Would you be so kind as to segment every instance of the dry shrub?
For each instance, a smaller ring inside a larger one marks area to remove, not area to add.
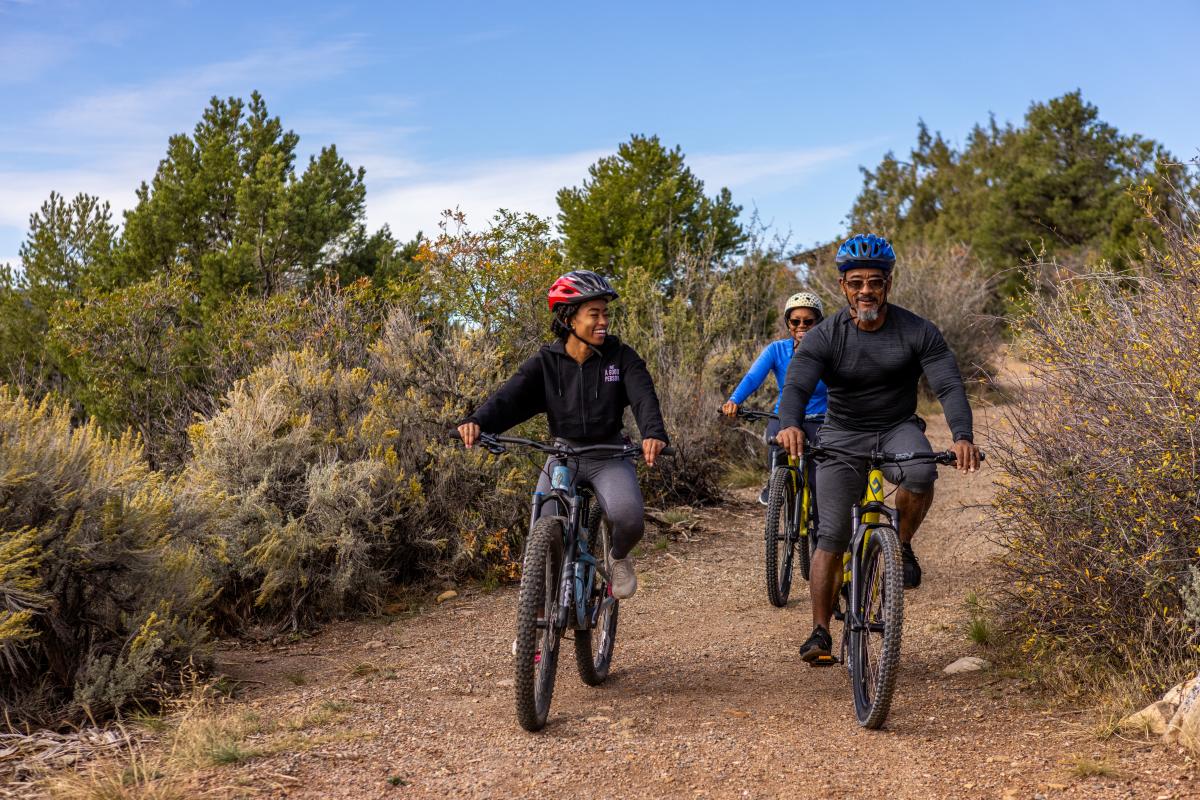
[[[1021,353],[1031,366],[1038,387],[1005,414],[1012,433],[993,454],[1005,477],[995,501],[996,523],[1009,552],[1004,559],[1005,617],[1023,651],[1037,663],[1076,679],[1097,669],[1136,677],[1142,691],[1158,689],[1183,676],[1200,652],[1197,562],[1200,551],[1197,426],[1200,419],[1200,309],[1194,301],[1200,286],[1200,238],[1166,229],[1167,249],[1147,256],[1147,264],[1135,274],[1100,271],[1068,281],[1053,295],[1028,297],[1029,312],[1014,323]]]
[[[73,426],[67,406],[47,399],[36,405],[0,387],[0,703],[9,719],[42,722],[104,716],[135,701],[153,699],[163,687],[179,682],[192,661],[202,661],[205,636],[200,615],[214,587],[208,577],[209,560],[201,555],[220,534],[225,518],[223,498],[200,485],[192,492],[177,493],[177,483],[148,468],[140,442],[132,433],[116,439],[101,432],[95,423]]]
[[[461,333],[440,342],[403,310],[393,312],[366,366],[346,367],[310,350],[280,354],[234,387],[219,414],[192,428],[193,457],[186,468],[184,484],[212,485],[236,500],[241,527],[225,545],[230,559],[219,606],[224,626],[235,628],[253,622],[298,628],[348,612],[376,608],[396,578],[460,575],[496,564],[511,565],[513,526],[524,517],[525,492],[510,462],[452,445],[445,432],[463,415],[467,399],[482,396],[484,378],[494,376],[495,350]]]
[[[718,415],[718,409],[765,343],[765,334],[780,317],[779,309],[787,294],[795,290],[795,278],[777,259],[757,252],[730,270],[714,269],[708,257],[686,257],[682,280],[670,293],[645,270],[631,267],[620,286],[621,298],[617,306],[617,330],[645,360],[653,378],[676,457],[660,459],[660,468],[644,471],[644,486],[649,503],[665,505],[692,505],[716,502],[722,498],[721,484],[732,461],[743,457],[744,443]]]

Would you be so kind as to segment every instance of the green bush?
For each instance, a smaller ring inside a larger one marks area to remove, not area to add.
[[[92,423],[76,427],[65,404],[46,399],[36,405],[0,387],[0,702],[10,719],[45,722],[105,715],[139,700],[151,700],[205,660],[203,610],[212,593],[210,543],[221,536],[225,519],[223,498],[206,487],[178,493],[175,482],[148,468],[140,442],[132,433],[114,440]]]
[[[196,284],[180,274],[164,274],[120,289],[93,292],[82,299],[63,301],[53,312],[48,343],[54,361],[66,378],[65,391],[86,417],[93,417],[114,435],[131,426],[141,437],[153,466],[176,471],[188,457],[187,429],[197,415],[208,416],[217,411],[219,399],[239,380],[270,360],[274,354],[309,347],[343,365],[362,365],[383,321],[384,305],[374,287],[365,278],[342,288],[332,278],[307,289],[295,289],[261,298],[239,294],[202,309]]]
[[[1192,299],[1200,282],[1200,237],[1165,228],[1166,250],[1147,254],[1147,266],[1136,273],[1095,272],[1066,280],[1055,294],[1027,298],[1029,311],[1014,323],[1022,355],[1031,364],[1037,388],[1018,400],[1006,415],[1007,434],[993,445],[993,457],[1005,476],[995,502],[996,523],[1009,552],[1003,557],[1006,623],[1029,658],[1050,668],[1099,669],[1137,677],[1144,690],[1161,688],[1193,667],[1200,648],[1194,565],[1200,562],[1200,450],[1195,439],[1200,410],[1200,312]]]

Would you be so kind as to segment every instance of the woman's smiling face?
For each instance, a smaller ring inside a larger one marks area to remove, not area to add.
[[[584,302],[571,318],[569,323],[573,330],[575,335],[589,344],[598,347],[604,343],[609,325],[608,300],[602,298]]]
[[[796,343],[800,342],[808,331],[819,322],[820,318],[815,309],[805,307],[793,308],[786,318],[786,324]]]

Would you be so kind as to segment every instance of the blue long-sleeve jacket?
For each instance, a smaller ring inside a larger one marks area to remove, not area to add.
[[[729,398],[733,402],[740,405],[764,383],[768,374],[774,374],[779,394],[773,411],[778,412],[785,378],[792,356],[794,348],[793,338],[789,337],[772,342],[765,347]],[[805,412],[805,416],[824,415],[827,410],[827,391],[824,382],[818,382],[817,386],[808,402]]]

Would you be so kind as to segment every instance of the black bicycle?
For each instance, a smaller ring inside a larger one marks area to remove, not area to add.
[[[479,444],[495,454],[507,452],[507,446],[514,445],[537,450],[559,461],[551,467],[551,487],[548,493],[533,492],[529,534],[525,544],[517,612],[516,638],[514,642],[515,696],[518,721],[525,730],[538,731],[546,725],[555,683],[560,641],[565,631],[573,631],[577,671],[585,684],[593,687],[605,682],[610,670],[618,625],[619,602],[612,594],[609,574],[610,528],[590,485],[577,479],[578,470],[571,469],[568,462],[582,458],[640,458],[642,451],[639,445],[596,445],[576,447],[484,433],[479,436]],[[669,446],[661,454],[673,454]],[[543,515],[545,509],[556,513]]]
[[[899,512],[885,503],[883,467],[889,464],[931,462],[943,465],[954,465],[957,459],[952,451],[930,452],[888,452],[874,450],[866,454],[817,444],[807,452],[818,462],[836,454],[865,461],[869,467],[863,499],[851,509],[852,534],[849,546],[843,558],[843,597],[848,599],[844,613],[840,659],[847,665],[852,684],[856,715],[860,726],[872,729],[881,728],[889,713],[898,672],[903,626],[904,583],[899,534]]]
[[[795,561],[798,557],[801,575],[806,582],[809,576],[816,522],[816,504],[804,458],[795,458],[782,451],[772,465],[768,487],[768,497],[764,533],[765,557],[764,561],[768,600],[776,607],[785,607],[789,597]],[[736,416],[751,420],[779,419],[776,413],[738,409]]]

